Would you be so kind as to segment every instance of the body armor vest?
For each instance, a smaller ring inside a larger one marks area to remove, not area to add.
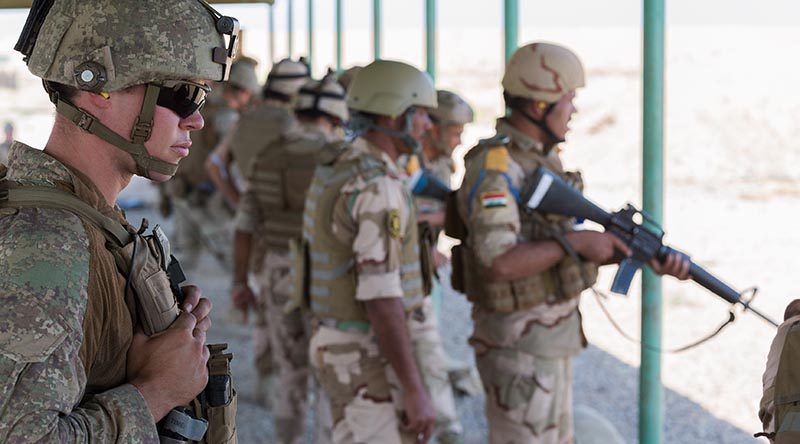
[[[145,236],[107,216],[69,192],[50,187],[27,186],[5,180],[5,167],[0,164],[0,208],[48,208],[64,210],[73,213],[88,227],[87,234],[90,240],[91,265],[100,265],[105,272],[115,267],[122,276],[129,276],[129,280],[122,290],[132,319],[141,324],[145,334],[152,335],[167,329],[179,315],[178,298],[180,291],[178,284],[185,279],[178,263],[171,255],[168,240],[159,227],[154,228],[152,234]],[[197,442],[212,444],[236,444],[235,423],[236,396],[230,383],[229,362],[233,355],[222,353],[227,345],[209,345],[211,356],[208,363],[209,375],[220,374],[221,367],[227,369],[226,393],[220,397],[220,383],[213,384],[211,377],[205,391],[188,408],[172,410],[162,424],[173,423],[183,425],[187,428],[160,430],[165,439],[172,439],[176,433]],[[97,254],[102,247],[113,257],[113,265],[106,255]],[[118,362],[107,366],[109,371],[119,371]],[[98,279],[97,270],[90,270],[90,281]],[[225,403],[216,405],[208,401],[212,397],[218,401],[223,398]],[[106,241],[102,244],[95,237],[98,231]],[[125,361],[123,357],[121,369],[124,377]],[[86,349],[82,346],[82,358]],[[95,300],[99,295],[91,295]]]
[[[447,216],[447,234],[458,238],[463,242],[453,250],[453,272],[452,277],[454,289],[464,292],[470,301],[488,311],[501,312],[510,312],[527,309],[543,303],[554,304],[578,297],[582,291],[594,284],[597,274],[597,265],[585,263],[568,256],[545,272],[505,282],[491,282],[488,269],[479,262],[469,239],[476,233],[467,233],[465,221],[471,209],[469,200],[473,190],[480,186],[480,181],[493,174],[506,174],[501,171],[492,171],[485,169],[486,155],[493,149],[506,150],[504,146],[485,142],[478,145],[466,158],[467,170],[462,188],[458,193],[468,192],[460,196],[453,195],[450,200],[456,200],[457,211],[449,210]],[[574,219],[561,216],[543,215],[536,213],[520,212],[520,238],[524,241],[556,240],[574,229]],[[554,165],[542,156],[526,159],[526,170],[530,171],[539,165],[545,165],[582,191],[582,182],[578,173],[564,173],[560,165]],[[519,194],[508,179],[510,194],[516,198]],[[531,165],[536,165],[531,170],[527,169]]]
[[[351,245],[345,245],[333,235],[331,222],[334,208],[341,195],[341,188],[356,176],[366,182],[388,174],[384,162],[370,155],[363,155],[355,159],[321,164],[316,170],[309,189],[305,208],[303,236],[307,246],[308,293],[311,310],[316,318],[331,318],[343,321],[368,321],[363,304],[355,299],[357,280],[356,259]],[[400,269],[404,305],[407,313],[421,306],[423,295],[423,280],[420,262],[417,227],[413,215],[410,196],[405,200],[409,206],[409,222],[401,235],[402,245]],[[339,143],[327,145],[326,150],[334,146],[342,150],[348,149],[346,144]]]
[[[314,138],[301,136],[285,137],[274,145],[268,148],[256,159],[250,179],[249,186],[256,196],[264,216],[261,226],[258,232],[265,248],[279,252],[286,252],[289,248],[289,242],[292,238],[298,240],[302,237],[303,211],[307,192],[313,176],[319,152],[326,143],[323,137]]]

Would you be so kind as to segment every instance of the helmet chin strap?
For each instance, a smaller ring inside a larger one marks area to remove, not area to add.
[[[565,139],[556,135],[547,123],[547,117],[551,114],[555,107],[555,103],[550,103],[545,109],[544,113],[541,119],[536,119],[529,113],[523,109],[518,107],[511,108],[516,112],[525,117],[528,121],[536,126],[543,131],[550,141],[544,144],[545,148],[544,150],[546,154],[557,144],[564,142]]]
[[[130,154],[136,163],[137,175],[151,179],[150,173],[156,173],[172,177],[176,172],[179,165],[169,163],[149,155],[144,144],[150,137],[152,131],[154,114],[159,91],[158,87],[148,84],[140,112],[136,120],[129,140],[115,132],[103,124],[94,116],[65,99],[61,97],[59,93],[45,84],[45,88],[50,96],[50,100],[56,104],[56,111],[68,119],[81,129],[97,137]]]
[[[420,155],[422,150],[422,146],[411,134],[413,123],[413,107],[403,113],[404,121],[404,126],[403,130],[397,130],[377,125],[369,119],[363,119],[354,116],[351,121],[354,125],[354,132],[356,136],[360,135],[369,130],[383,133],[400,140],[409,148],[412,154]]]

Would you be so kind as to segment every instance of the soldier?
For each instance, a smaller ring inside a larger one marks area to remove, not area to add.
[[[156,423],[175,407],[187,404],[206,387],[209,350],[204,346],[211,304],[194,285],[183,289],[185,297],[180,314],[160,262],[168,252],[168,242],[146,242],[114,206],[118,194],[136,173],[160,182],[169,179],[190,149],[189,133],[204,126],[199,110],[208,91],[205,81],[223,81],[228,75],[239,24],[199,0],[67,0],[34,2],[16,49],[24,54],[29,70],[44,81],[45,89],[56,106],[56,121],[43,151],[16,142],[11,148],[8,170],[0,165],[0,177],[5,176],[0,215],[0,374],[4,375],[0,392],[0,442],[158,442]],[[158,336],[149,337],[141,332],[153,331],[163,309],[178,318]],[[127,238],[135,240],[120,249],[112,243]],[[223,33],[231,36],[227,45]]]
[[[270,392],[277,436],[282,444],[302,441],[306,410],[309,369],[307,349],[310,335],[301,310],[284,311],[290,296],[290,240],[299,245],[302,234],[303,208],[307,191],[321,148],[329,142],[340,140],[341,127],[349,118],[344,90],[331,73],[320,81],[308,81],[298,93],[294,111],[299,125],[256,155],[247,186],[237,213],[234,246],[235,270],[231,293],[234,304],[244,310],[251,306],[255,307],[256,317],[254,336],[255,360],[260,379],[264,380],[268,375],[263,363],[274,361],[276,373],[275,389]],[[247,282],[248,270],[252,270],[259,286],[257,299]],[[253,237],[263,238],[259,246],[266,249],[254,251]]]
[[[206,162],[206,168],[212,181],[234,208],[238,205],[245,183],[244,179],[250,173],[249,169],[255,156],[265,147],[273,142],[292,128],[296,123],[291,110],[295,96],[300,88],[310,79],[310,69],[303,57],[296,61],[287,58],[273,65],[262,91],[262,101],[253,109],[243,114],[235,130],[220,143]],[[234,168],[230,171],[226,171],[224,166],[233,163]]]
[[[504,97],[510,113],[497,122],[497,136],[481,142],[467,154],[464,182],[456,195],[457,217],[447,220],[447,231],[463,241],[453,252],[453,287],[464,291],[473,305],[474,332],[470,340],[487,397],[486,406],[490,442],[560,444],[573,442],[571,387],[571,358],[585,346],[578,310],[579,294],[594,283],[597,266],[615,261],[616,256],[631,254],[627,246],[611,234],[587,230],[575,231],[573,219],[522,212],[515,198],[527,175],[543,164],[582,190],[580,173],[563,171],[557,145],[565,140],[572,114],[576,111],[573,102],[576,89],[584,85],[584,71],[577,56],[562,46],[546,43],[532,43],[519,48],[510,59],[503,79]],[[689,262],[673,254],[663,265],[653,262],[654,269],[686,279]]]
[[[175,217],[175,239],[176,249],[180,251],[183,265],[192,268],[196,263],[204,246],[224,267],[230,267],[229,253],[230,237],[230,210],[225,209],[223,195],[215,192],[215,188],[209,178],[204,166],[206,160],[219,141],[235,126],[240,114],[248,104],[251,98],[260,89],[256,74],[256,61],[247,57],[238,59],[232,65],[228,83],[220,84],[221,94],[211,96],[201,113],[206,124],[202,130],[192,134],[192,148],[188,156],[183,160],[174,178],[163,186],[164,192],[162,207],[166,204],[174,209]]]
[[[352,127],[359,136],[352,142],[327,145],[315,172],[305,205],[304,228],[309,274],[306,278],[311,311],[315,326],[309,347],[311,363],[315,367],[322,387],[330,399],[333,419],[333,443],[390,443],[427,442],[435,423],[435,413],[423,383],[409,336],[408,318],[422,316],[423,280],[413,203],[403,183],[396,161],[401,154],[410,152],[431,124],[425,108],[436,107],[435,90],[429,77],[415,68],[400,62],[381,60],[366,66],[353,80],[348,95]]]

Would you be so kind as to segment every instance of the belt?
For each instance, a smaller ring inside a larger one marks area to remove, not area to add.
[[[316,318],[315,320],[319,325],[345,332],[350,332],[366,334],[371,329],[370,321],[356,320],[345,321],[332,318]]]

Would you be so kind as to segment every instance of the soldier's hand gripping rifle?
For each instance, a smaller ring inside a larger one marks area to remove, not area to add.
[[[621,261],[610,291],[621,294],[627,294],[632,280],[636,272],[653,257],[661,263],[672,253],[677,251],[662,243],[664,231],[647,215],[630,204],[615,213],[609,213],[586,198],[554,173],[543,167],[539,167],[530,178],[521,197],[521,202],[528,210],[574,217],[593,221],[603,226],[607,231],[623,240],[634,253]],[[732,304],[740,304],[767,322],[777,327],[778,323],[751,306],[749,300],[744,299],[740,293],[695,263],[690,261],[689,276],[698,284]]]

